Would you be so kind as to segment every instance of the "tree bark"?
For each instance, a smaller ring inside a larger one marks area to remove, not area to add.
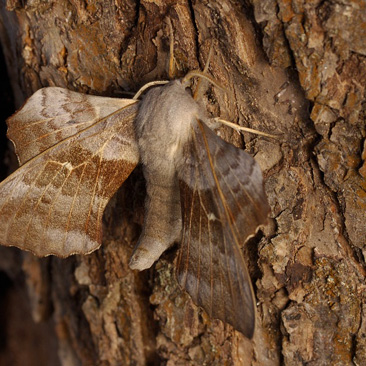
[[[123,0],[86,2],[78,0],[52,2],[8,0],[2,3],[0,11],[1,40],[16,106],[41,87],[54,85],[89,94],[119,97],[135,91],[148,81],[168,78],[169,36],[168,17],[173,24],[174,52],[180,77],[192,69],[204,68],[211,42],[215,47],[209,72],[229,93],[209,86],[203,102],[211,115],[277,135],[277,140],[247,134],[243,137],[233,131],[221,127],[220,136],[253,154],[263,169],[266,190],[272,210],[270,223],[243,247],[257,298],[257,328],[252,342],[219,320],[212,320],[179,288],[174,273],[175,247],[164,254],[151,270],[136,274],[128,268],[129,257],[140,233],[143,220],[144,184],[141,171],[138,167],[111,201],[105,212],[103,246],[91,255],[60,259],[53,257],[41,259],[13,248],[0,248],[0,281],[3,286],[0,306],[7,314],[1,318],[0,364],[40,365],[270,365],[366,365],[366,304],[365,299],[366,211],[366,142],[365,138],[366,94],[366,5],[357,1],[299,2],[273,1],[195,1],[173,0],[161,2]]]

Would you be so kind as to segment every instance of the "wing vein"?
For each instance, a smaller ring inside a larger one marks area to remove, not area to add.
[[[86,222],[85,225],[85,231],[87,234],[88,226],[89,228],[90,217],[92,210],[94,202],[96,196],[96,192],[99,178],[101,170],[101,158],[99,155],[97,174],[96,172],[96,177],[93,190],[93,194],[91,196],[90,204]],[[86,235],[84,240],[83,247],[87,244],[85,242],[86,238]]]
[[[32,211],[35,212],[38,208],[44,196],[48,190],[51,186],[54,181],[57,177],[62,171],[65,168],[64,165],[60,165],[59,168],[50,181],[44,188],[41,195],[40,196],[37,201],[37,202]],[[27,226],[25,233],[29,233],[29,229],[35,217],[35,215],[31,215],[28,222],[26,226]],[[24,243],[27,243],[29,239],[28,238],[30,237],[26,236],[25,239]],[[46,164],[42,172],[44,172],[46,169],[47,165]],[[33,181],[35,182],[38,180],[36,179]]]
[[[76,198],[78,194],[82,180],[83,177],[85,172],[86,166],[86,164],[79,165],[83,167],[83,168],[79,178],[76,189],[73,195],[73,198],[69,208],[68,217],[66,222],[65,229],[64,237],[62,246],[64,250],[67,242],[67,238],[69,234],[69,227],[72,215],[73,215],[74,203],[75,205]],[[75,169],[75,170],[79,168],[80,167],[76,168]],[[70,174],[71,176],[71,171]]]
[[[53,199],[47,214],[45,217],[45,223],[46,224],[42,225],[42,237],[45,237],[45,233],[47,229],[48,231],[49,224],[54,207],[57,200],[62,191],[63,188],[66,182],[71,175],[71,170],[68,170],[68,172],[62,183],[55,192],[55,195]],[[54,253],[49,253],[52,254]]]
[[[247,191],[243,186],[237,175],[235,174],[233,168],[232,170],[230,166],[230,169],[232,171],[233,175],[238,183],[239,183],[240,187],[243,188],[241,192],[245,194],[248,199],[256,209],[256,211],[261,211],[259,205]],[[225,182],[226,187],[228,187],[233,197],[235,198],[235,196],[229,185],[225,179],[226,178],[222,175],[220,175],[222,180]],[[235,200],[236,203],[241,212],[243,212],[242,210],[242,206],[240,206],[238,200]],[[227,159],[226,155],[225,158],[225,159],[228,165],[229,167],[230,165],[230,163]],[[251,169],[252,167],[251,171],[253,171],[253,165],[252,164]],[[251,175],[250,172],[249,175]]]

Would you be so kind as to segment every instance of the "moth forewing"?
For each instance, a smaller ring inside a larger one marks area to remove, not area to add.
[[[184,159],[178,170],[181,191],[183,226],[183,236],[177,262],[177,273],[179,282],[188,292],[197,304],[204,308],[213,318],[218,318],[229,323],[248,337],[252,338],[255,322],[255,311],[254,296],[251,282],[239,244],[255,232],[258,226],[265,223],[269,210],[264,191],[261,172],[253,158],[243,151],[223,141],[201,121],[197,120],[192,126],[192,135],[184,147]]]
[[[17,147],[21,146],[24,156],[31,157],[20,168],[0,184],[0,242],[5,245],[14,246],[30,251],[39,256],[56,255],[63,257],[76,253],[86,254],[100,247],[102,234],[102,217],[105,206],[139,161],[139,154],[135,139],[133,122],[137,113],[137,106],[134,102],[118,110],[114,101],[110,107],[99,108],[104,114],[112,110],[111,114],[103,116],[92,123],[75,115],[76,132],[71,135],[66,123],[62,122],[64,110],[76,110],[71,107],[64,106],[53,111],[48,108],[48,117],[42,112],[43,120],[37,120],[40,111],[30,114],[28,120],[25,111],[29,110],[28,103],[10,119],[10,126],[18,126],[10,131]],[[43,126],[25,144],[21,131],[29,124]],[[81,107],[88,98],[81,98],[79,94],[52,88],[51,95],[55,91],[77,98],[76,102],[71,98],[70,105],[75,104]],[[52,133],[55,128],[58,141],[48,138]],[[44,139],[45,143],[41,147],[37,147],[38,139]],[[35,99],[31,99],[29,104],[33,107]],[[109,97],[102,101],[107,106]]]

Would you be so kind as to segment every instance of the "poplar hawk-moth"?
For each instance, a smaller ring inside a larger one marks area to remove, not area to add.
[[[252,157],[242,150],[222,140],[208,126],[210,119],[188,90],[189,80],[183,78],[152,88],[146,92],[141,102],[131,99],[118,99],[86,95],[55,87],[43,88],[30,97],[22,108],[8,119],[8,137],[13,142],[21,167],[0,184],[0,243],[30,251],[38,256],[54,255],[64,257],[74,254],[87,254],[97,249],[102,242],[102,216],[107,203],[140,161],[142,165],[147,184],[146,211],[142,233],[130,262],[130,268],[141,270],[148,268],[176,241],[180,242],[177,261],[177,277],[180,284],[190,295],[195,303],[203,308],[210,316],[228,322],[249,338],[253,336],[255,321],[255,299],[250,279],[240,246],[262,224],[266,222],[269,208],[264,191],[261,170]]]

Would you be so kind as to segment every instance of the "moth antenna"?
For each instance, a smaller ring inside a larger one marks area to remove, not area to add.
[[[174,47],[174,33],[172,23],[170,18],[168,17],[167,16],[167,21],[169,29],[170,48],[169,51],[170,52],[169,65],[168,73],[169,79],[172,79],[174,77],[175,71],[175,66]]]
[[[263,132],[253,129],[246,127],[240,126],[236,124],[220,118],[215,118],[215,121],[228,126],[233,129],[238,131],[242,131],[268,137],[276,139],[278,139],[278,137],[274,135],[273,135]]]
[[[137,100],[145,90],[153,86],[158,85],[164,85],[170,82],[166,80],[162,80],[160,81],[153,81],[146,84],[142,86],[134,96],[132,99],[135,100]]]
[[[207,73],[209,66],[212,56],[213,50],[213,40],[211,40],[211,42],[208,56],[206,62],[203,72],[206,73]]]
[[[213,49],[213,40],[211,40],[210,48],[209,51],[205,66],[202,73],[207,74],[210,62],[212,57]],[[193,97],[196,101],[201,93],[202,87],[202,79],[199,79],[197,83],[197,86],[193,95]]]

